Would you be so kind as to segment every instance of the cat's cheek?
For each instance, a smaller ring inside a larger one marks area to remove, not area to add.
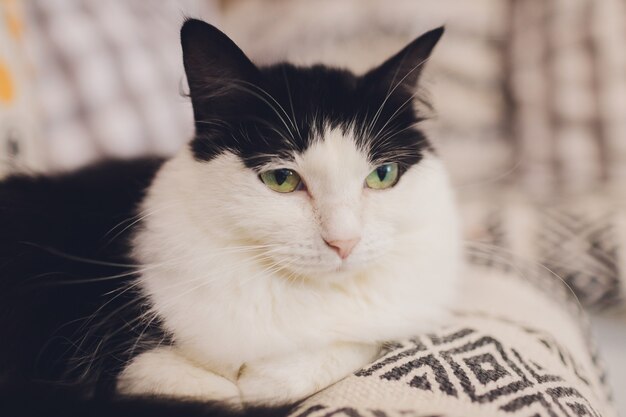
[[[257,196],[246,199],[230,205],[228,216],[238,233],[261,244],[272,245],[288,245],[294,242],[307,244],[314,238],[310,232],[316,229],[314,216],[311,209],[308,196],[303,192],[298,191],[296,195],[282,195],[276,192],[267,192],[263,190]]]

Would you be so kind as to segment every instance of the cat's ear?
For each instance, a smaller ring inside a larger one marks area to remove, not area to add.
[[[187,19],[181,29],[181,38],[184,66],[190,90],[196,120],[213,116],[224,111],[228,111],[230,105],[236,106],[247,90],[258,81],[259,73],[258,69],[243,52],[229,37],[213,26],[200,20]]]
[[[366,73],[364,77],[368,78],[368,83],[374,83],[387,89],[395,89],[399,87],[404,87],[412,91],[417,85],[425,64],[428,60],[434,48],[440,39],[444,32],[444,27],[442,26],[425,33],[414,40],[400,51],[387,60],[381,65]]]

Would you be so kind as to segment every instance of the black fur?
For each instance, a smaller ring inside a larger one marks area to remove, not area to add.
[[[424,149],[429,148],[427,138],[415,127],[422,119],[414,112],[415,90],[424,64],[443,32],[443,28],[436,29],[421,36],[380,66],[359,77],[348,71],[320,66],[301,68],[286,63],[258,69],[233,42],[217,29],[201,21],[187,20],[181,31],[184,59],[196,121],[196,136],[191,145],[196,159],[206,161],[227,150],[239,155],[249,168],[258,168],[276,156],[289,160],[295,152],[300,153],[307,149],[318,133],[323,133],[323,125],[345,130],[354,125],[357,141],[375,163],[398,162],[404,171],[420,161]]]
[[[44,176],[14,176],[0,182],[0,415],[137,416],[229,416],[237,413],[216,405],[154,398],[120,398],[114,395],[115,379],[125,363],[146,348],[171,341],[157,323],[139,320],[149,305],[134,288],[137,271],[129,252],[130,237],[141,225],[137,208],[163,160],[144,160],[104,163],[72,173]],[[300,68],[287,64],[258,69],[227,36],[206,23],[188,19],[181,31],[184,59],[196,121],[196,135],[190,145],[196,160],[207,161],[227,150],[239,155],[248,168],[257,169],[273,157],[293,158],[293,151],[304,152],[325,125],[346,130],[353,124],[359,145],[366,149],[373,162],[399,162],[405,171],[420,160],[429,143],[415,125],[421,120],[412,110],[413,93],[423,65],[444,30],[438,29],[423,35],[382,65],[360,77],[346,71],[319,66]],[[246,410],[248,415],[286,416],[288,408]]]
[[[136,208],[161,162],[156,159],[130,162],[112,162],[65,175],[28,177],[24,176],[12,177],[0,183],[0,318],[2,341],[0,352],[0,383],[21,384],[33,381],[70,384],[86,395],[106,395],[112,390],[112,380],[137,337],[136,331],[141,329],[132,325],[142,308],[136,292],[126,289],[132,279],[132,261],[128,255],[128,233],[124,230],[133,220]],[[147,329],[147,335],[153,335],[153,329]]]
[[[147,397],[99,398],[87,398],[76,396],[74,392],[57,388],[52,389],[48,386],[30,385],[27,391],[21,388],[9,387],[0,391],[0,416],[5,417],[240,417],[244,415],[250,417],[281,417],[286,416],[298,406],[256,407],[246,409],[245,413],[235,410],[226,408],[219,404],[191,401],[184,401],[165,398]]]

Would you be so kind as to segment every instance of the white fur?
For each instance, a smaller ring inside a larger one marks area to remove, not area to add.
[[[309,189],[283,195],[270,190],[233,154],[224,154],[207,163],[195,161],[187,147],[161,169],[144,202],[144,229],[136,236],[136,258],[145,266],[140,281],[142,291],[149,296],[155,312],[176,341],[170,351],[189,359],[213,381],[214,373],[239,384],[244,402],[299,399],[343,377],[372,359],[372,354],[383,341],[409,337],[428,328],[443,317],[454,296],[460,263],[460,244],[457,216],[446,172],[440,160],[431,153],[404,174],[396,186],[383,191],[363,188],[364,179],[373,168],[351,136],[329,129],[305,153],[292,162],[277,161],[268,168],[288,167],[298,171]],[[154,393],[146,373],[153,373],[160,382],[165,376],[156,363],[147,370],[126,372],[120,391]],[[349,257],[343,261],[323,240],[356,238],[361,239]],[[179,394],[176,384],[186,384],[174,373],[171,394]],[[282,379],[302,389],[287,390],[276,380]],[[138,367],[146,353],[133,360],[129,369]],[[345,366],[329,366],[324,363],[338,363],[337,356]]]
[[[217,398],[235,406],[241,405],[239,389],[236,384],[223,377],[213,373],[199,366],[172,349],[160,347],[144,353],[126,367],[119,377],[117,385],[118,390],[128,394],[148,394],[196,399]]]

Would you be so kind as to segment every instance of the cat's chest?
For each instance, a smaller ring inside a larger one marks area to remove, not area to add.
[[[242,268],[235,277],[223,277],[219,282],[198,287],[180,285],[174,289],[158,284],[168,280],[153,271],[144,289],[149,292],[155,309],[178,344],[193,352],[194,357],[201,356],[209,363],[230,363],[234,366],[247,360],[308,347],[322,346],[340,340],[366,339],[370,333],[367,327],[383,319],[385,314],[375,296],[381,289],[373,287],[317,289],[278,280],[274,277],[265,276],[252,268]],[[197,279],[188,278],[184,281],[197,282]]]

